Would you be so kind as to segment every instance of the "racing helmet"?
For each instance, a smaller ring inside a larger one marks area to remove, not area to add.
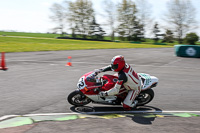
[[[125,63],[124,56],[120,55],[118,55],[114,57],[113,58],[111,61],[111,67],[112,71],[118,72],[122,70],[125,66]]]

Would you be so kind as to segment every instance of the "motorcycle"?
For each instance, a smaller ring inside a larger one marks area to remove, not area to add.
[[[100,97],[99,92],[103,91],[107,91],[112,88],[114,87],[118,80],[118,76],[116,75],[112,75],[106,74],[101,77],[98,77],[95,71],[91,71],[91,72],[84,74],[79,80],[77,86],[78,89],[74,91],[69,94],[67,99],[70,104],[76,106],[83,106],[89,104],[90,102],[103,104],[112,105],[121,105],[128,93],[128,90],[126,89],[122,86],[119,92],[119,94],[112,96],[110,96]],[[157,86],[158,82],[158,78],[154,76],[150,76],[149,74],[143,73],[138,73],[138,75],[141,81],[142,85],[141,91],[137,97],[134,99],[138,101],[138,102],[136,106],[142,106],[150,102],[151,102],[154,97],[154,92],[152,88]]]

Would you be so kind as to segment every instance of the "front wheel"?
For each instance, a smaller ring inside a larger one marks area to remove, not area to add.
[[[148,89],[144,91],[141,91],[137,98],[135,99],[139,101],[138,102],[137,106],[142,106],[150,102],[151,102],[154,97],[154,91],[152,89]]]
[[[75,91],[74,91],[69,94],[67,99],[70,104],[76,106],[83,106],[90,103],[92,101],[90,99],[86,97],[83,93],[78,90],[77,90]]]

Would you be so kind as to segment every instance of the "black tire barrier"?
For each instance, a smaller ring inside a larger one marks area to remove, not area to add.
[[[154,43],[154,45],[166,45],[168,44],[162,43]]]
[[[192,45],[175,45],[174,48],[175,48],[175,52],[176,56],[183,57],[189,57],[196,58],[200,58],[200,46]]]
[[[129,43],[141,44],[141,42],[133,41]]]
[[[82,38],[78,38],[64,37],[56,37],[56,39],[70,39],[77,40],[81,40],[94,41],[100,41],[109,42],[113,42],[110,40],[102,40],[92,39]]]

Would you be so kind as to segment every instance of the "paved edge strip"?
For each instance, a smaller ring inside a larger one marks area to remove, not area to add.
[[[18,115],[8,115],[0,117],[0,121],[4,121],[3,120],[15,117],[19,117],[21,116],[25,117],[34,116],[50,116],[65,115],[76,115],[81,114],[90,115],[94,115],[109,114],[139,114],[150,113],[154,114],[159,113],[200,113],[200,111],[108,111],[106,112],[89,112],[77,113],[79,112],[75,113],[77,112],[67,113],[50,113],[34,114]]]
[[[75,113],[53,113],[37,114],[17,115],[10,115],[4,116],[0,118],[0,129],[10,128],[22,126],[27,125],[31,125],[39,122],[52,121],[64,121],[80,119],[89,118],[90,118],[111,119],[123,117],[136,117],[151,118],[155,118],[162,117],[160,118],[169,117],[188,117],[186,118],[193,117],[200,117],[200,111],[111,111],[107,112],[95,112]]]

